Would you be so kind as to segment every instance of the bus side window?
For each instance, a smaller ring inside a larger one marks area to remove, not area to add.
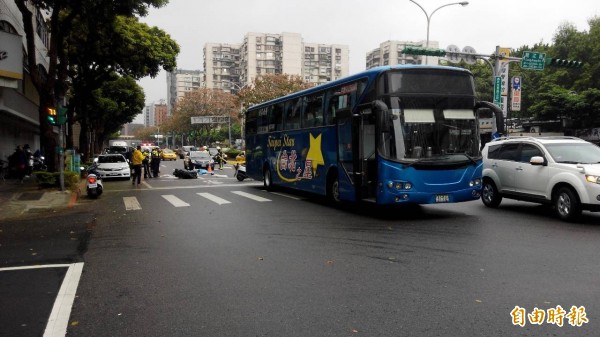
[[[306,99],[305,112],[303,122],[303,127],[323,126],[323,113],[322,109],[323,97],[321,93],[317,95],[311,96]]]
[[[283,129],[282,120],[283,122],[284,107],[284,103],[276,103],[272,108],[270,112],[270,128],[269,126],[270,131],[279,131]]]
[[[300,97],[291,101],[286,102],[285,105],[286,116],[285,121],[285,130],[295,129],[299,129],[300,125],[302,109],[302,101]]]
[[[271,107],[267,106],[258,110],[257,123],[257,133],[266,133],[270,131],[269,128],[269,111]]]
[[[251,110],[247,112],[246,125],[246,133],[249,135],[255,134],[257,130],[257,111],[255,110]]]

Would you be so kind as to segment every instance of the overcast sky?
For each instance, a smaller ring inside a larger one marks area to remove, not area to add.
[[[350,53],[350,74],[365,70],[365,53],[379,47],[380,43],[389,40],[414,41],[426,40],[427,20],[425,13],[416,5],[407,0],[196,0],[171,0],[168,5],[159,9],[152,9],[149,15],[141,20],[149,25],[158,27],[167,32],[181,47],[177,61],[178,69],[203,70],[203,47],[205,43],[241,43],[246,32],[274,33],[291,32],[301,34],[305,42],[348,45]],[[470,0],[468,6],[454,5],[442,8],[430,17],[430,41],[438,41],[441,49],[453,44],[461,48],[471,45],[478,53],[491,54],[497,45],[515,49],[525,45],[531,46],[538,42],[550,43],[559,26],[565,23],[574,24],[579,31],[589,31],[588,19],[600,15],[600,0],[504,0],[500,1],[484,0]],[[166,98],[166,76],[164,70],[155,79],[145,78],[139,82],[145,90],[147,104]],[[416,0],[429,14],[437,8],[454,1],[442,0]]]

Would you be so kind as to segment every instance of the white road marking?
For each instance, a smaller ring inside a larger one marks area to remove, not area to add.
[[[287,194],[276,192],[272,192],[264,191],[268,193],[277,195],[288,198],[295,200],[302,200],[301,198],[295,197]]]
[[[140,210],[142,209],[136,197],[123,197],[123,200],[125,205],[125,209],[128,210]]]
[[[197,193],[198,195],[210,200],[220,205],[227,204],[231,203],[231,202],[221,198],[209,193]]]
[[[241,191],[231,191],[232,193],[251,199],[260,202],[267,202],[272,200],[268,199],[258,196],[248,193]]]
[[[187,207],[191,205],[183,201],[177,197],[173,195],[163,195],[161,196],[165,199],[175,207]]]
[[[84,263],[80,262],[69,265],[68,269],[56,298],[43,336],[46,337],[64,337],[66,334],[71,311],[79,282],[81,276]]]

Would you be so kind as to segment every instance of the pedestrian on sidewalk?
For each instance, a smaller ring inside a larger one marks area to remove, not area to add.
[[[142,146],[138,145],[132,154],[132,162],[134,173],[132,177],[132,185],[136,185],[135,184],[139,185],[141,180],[141,173],[144,156],[142,152],[141,151],[141,147]]]
[[[14,176],[18,179],[21,184],[25,176],[27,163],[25,152],[22,150],[20,145],[17,145],[15,151],[9,158],[9,171],[14,174]]]

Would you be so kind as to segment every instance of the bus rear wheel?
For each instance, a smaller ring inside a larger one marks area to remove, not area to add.
[[[269,191],[272,190],[273,186],[272,185],[272,180],[271,173],[268,167],[263,170],[263,184],[265,189]]]
[[[339,181],[337,175],[338,174],[331,174],[328,179],[327,188],[327,196],[329,201],[334,204],[340,204],[341,202],[339,190]]]

